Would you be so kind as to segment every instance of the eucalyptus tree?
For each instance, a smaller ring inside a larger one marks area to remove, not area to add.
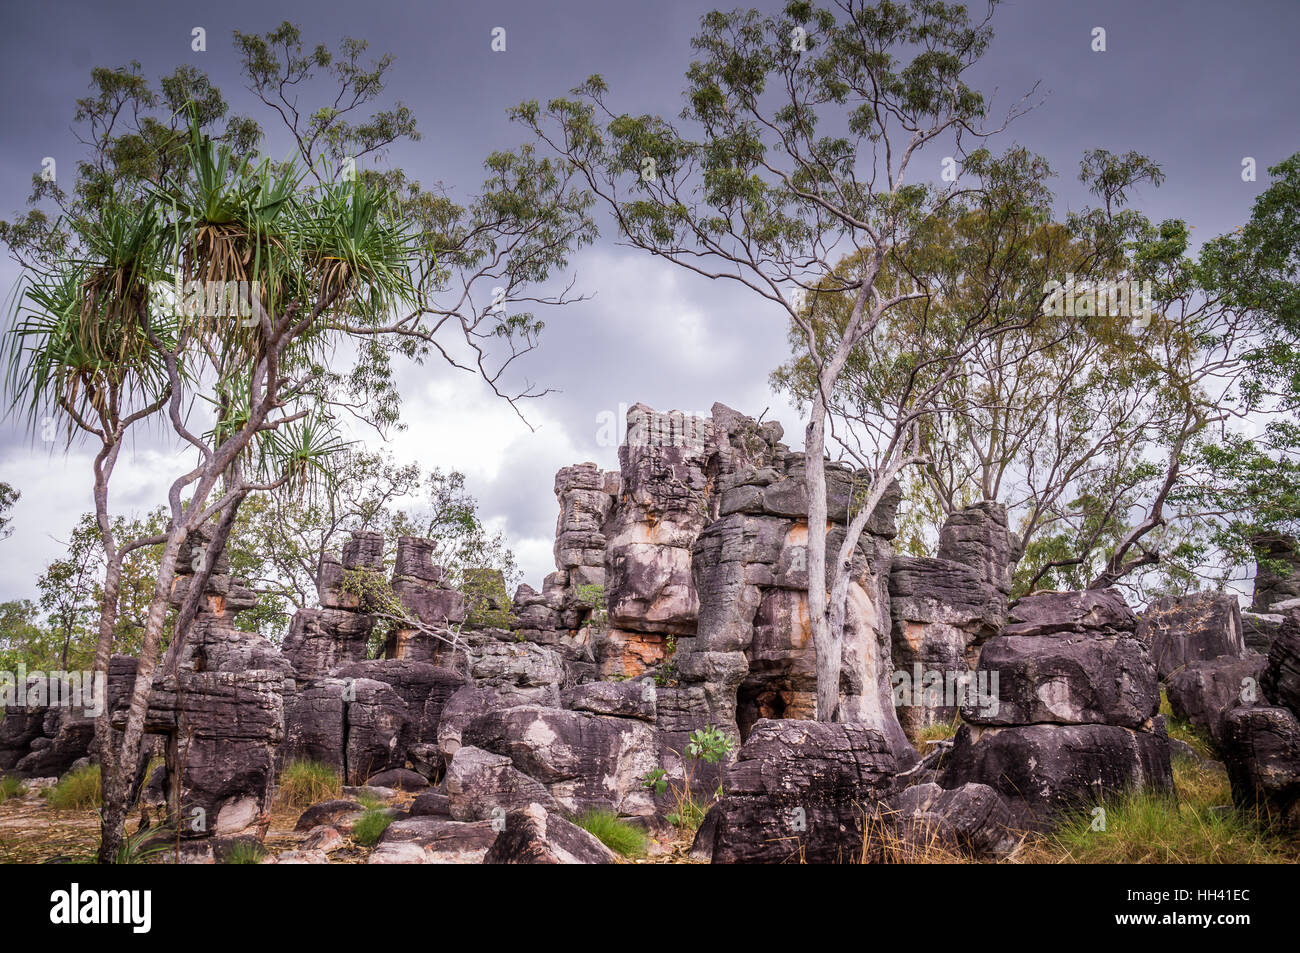
[[[861,456],[876,477],[856,502],[840,551],[828,555],[824,461],[838,384],[852,356],[875,336],[888,315],[904,305],[927,306],[947,266],[933,248],[931,263],[915,249],[950,223],[953,201],[984,186],[963,183],[962,167],[986,152],[985,143],[1028,108],[1026,97],[1011,106],[1002,122],[989,120],[990,106],[967,78],[992,41],[991,12],[973,20],[962,5],[843,0],[828,9],[797,0],[771,16],[755,11],[709,12],[692,44],[699,56],[689,67],[680,124],[659,116],[620,114],[607,105],[607,85],[594,75],[565,98],[521,103],[514,115],[574,167],[613,215],[626,242],[705,277],[743,286],[794,326],[809,386],[803,391],[809,418],[805,435],[809,578],[827,583],[809,587],[809,607],[818,665],[818,719],[837,718],[848,570],[860,533],[899,467],[920,460],[918,419],[883,428]],[[809,321],[809,302],[821,295],[849,299],[842,323]],[[895,717],[887,699],[876,698],[860,716],[884,724]],[[916,380],[927,391],[950,371],[923,361]],[[900,267],[907,249],[919,267],[933,265],[936,272],[908,274]]]

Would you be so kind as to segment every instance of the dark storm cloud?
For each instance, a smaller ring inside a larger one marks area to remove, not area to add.
[[[468,200],[481,181],[484,156],[523,140],[504,112],[519,100],[560,95],[595,71],[606,76],[615,108],[677,115],[691,36],[709,3],[513,2],[334,3],[237,0],[219,5],[182,2],[9,4],[4,13],[0,82],[8,94],[0,100],[0,216],[20,209],[43,156],[56,156],[61,176],[70,177],[78,152],[71,126],[75,98],[85,94],[91,65],[118,66],[137,59],[151,78],[187,62],[206,70],[241,112],[255,112],[239,82],[231,31],[261,32],[288,18],[304,26],[310,44],[352,34],[397,57],[388,92],[414,108],[423,141],[395,147],[388,158],[428,185],[442,181],[455,199]],[[1201,240],[1239,225],[1266,180],[1265,168],[1300,148],[1294,116],[1300,93],[1292,45],[1300,30],[1300,4],[1292,2],[1022,2],[1005,4],[996,15],[996,40],[977,77],[1003,110],[1038,82],[1044,101],[998,140],[999,149],[1015,141],[1049,157],[1063,204],[1077,208],[1086,202],[1075,176],[1084,149],[1138,150],[1155,158],[1169,175],[1163,188],[1144,190],[1138,204],[1153,218],[1186,217]],[[798,421],[766,387],[767,375],[786,353],[780,316],[726,282],[711,283],[616,245],[609,230],[597,246],[575,257],[570,270],[591,300],[548,315],[542,348],[525,365],[529,378],[558,390],[539,405],[537,434],[507,419],[473,443],[406,443],[424,464],[475,469],[476,461],[504,451],[507,459],[472,486],[488,514],[503,519],[512,537],[531,538],[538,553],[555,525],[550,472],[560,463],[589,459],[613,467],[615,451],[598,443],[597,415],[640,400],[665,409],[706,410],[716,399],[756,414],[768,405],[797,445]],[[51,557],[50,526],[64,533],[88,501],[85,459],[54,460],[10,421],[0,431],[0,478],[16,481],[24,492],[15,538],[0,544],[0,599],[29,593],[38,564]],[[428,415],[455,411],[422,403],[421,387],[449,372],[428,364],[399,372],[414,432]],[[123,507],[147,508],[160,499],[143,466],[125,474],[116,496]],[[146,436],[137,449],[160,467],[175,461]],[[1259,182],[1241,182],[1242,157],[1257,158]],[[190,51],[191,29],[207,30],[207,53]],[[507,52],[490,51],[491,29],[507,29]],[[1094,27],[1106,29],[1107,52],[1089,49]],[[6,262],[0,280],[9,289],[18,273]],[[481,402],[471,377],[456,384]],[[272,140],[271,153],[288,151],[280,136]],[[940,155],[924,158],[937,174]],[[265,112],[257,119],[279,136]]]

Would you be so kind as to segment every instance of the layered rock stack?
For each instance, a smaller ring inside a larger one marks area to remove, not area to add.
[[[977,671],[994,690],[983,705],[962,707],[963,724],[943,772],[941,786],[952,789],[969,782],[983,783],[1004,794],[1022,827],[1046,827],[1060,811],[1096,803],[1100,798],[1138,787],[1172,792],[1169,745],[1162,718],[1158,718],[1159,696],[1156,669],[1144,644],[1136,637],[1137,619],[1116,590],[1037,593],[1020,600],[1010,612],[1004,633],[983,644]]]
[[[912,738],[929,725],[954,722],[966,687],[977,688],[968,677],[977,665],[981,646],[1002,630],[1010,587],[1010,546],[1005,509],[996,503],[981,503],[953,513],[942,527],[937,558],[894,557],[889,577],[892,623],[892,648],[895,673],[895,699],[901,724]]]

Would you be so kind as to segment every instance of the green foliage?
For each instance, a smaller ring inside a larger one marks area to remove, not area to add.
[[[8,483],[0,482],[0,540],[8,538],[13,532],[11,525],[12,517],[8,515],[22,494]]]
[[[24,793],[25,789],[21,779],[12,775],[0,775],[0,804],[12,798],[17,797]]]
[[[608,612],[605,588],[602,584],[585,583],[577,586],[575,604],[589,609],[589,616],[583,621],[583,626],[589,626],[602,631],[608,623]]]
[[[1039,861],[1049,859],[1080,863],[1166,864],[1171,863],[1296,863],[1296,846],[1259,827],[1251,816],[1232,807],[1229,783],[1221,768],[1175,758],[1174,769],[1177,798],[1144,790],[1118,795],[1103,801],[1105,830],[1094,829],[1098,818],[1091,810],[1065,820],[1028,859]]]
[[[715,764],[731,752],[734,746],[734,740],[728,736],[719,728],[710,725],[696,730],[690,734],[686,748],[687,755],[693,759],[698,759],[710,764]]]
[[[354,822],[352,835],[353,839],[357,844],[368,847],[374,846],[394,819],[385,809],[370,809]]]
[[[581,813],[574,821],[576,825],[586,830],[617,854],[624,857],[639,857],[645,855],[648,844],[648,835],[644,829],[621,818],[612,811],[595,809]]]
[[[281,804],[294,808],[305,808],[313,804],[341,796],[342,779],[338,771],[330,765],[309,760],[295,760],[286,765],[279,780],[277,797]]]
[[[101,800],[101,774],[99,765],[88,765],[68,772],[53,786],[45,790],[45,796],[49,807],[58,810],[85,810],[99,807]]]
[[[260,864],[267,855],[267,852],[263,845],[253,840],[241,840],[233,844],[224,857],[222,862],[226,864]]]
[[[666,775],[666,771],[662,768],[654,768],[642,775],[640,779],[644,787],[658,795],[664,794],[668,787],[668,781]]]
[[[170,846],[162,841],[148,846],[148,841],[159,835],[157,830],[146,827],[125,838],[118,850],[115,862],[120,865],[125,864],[140,864],[149,863],[151,859],[168,851]]]

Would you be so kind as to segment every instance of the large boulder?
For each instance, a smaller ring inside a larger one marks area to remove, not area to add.
[[[1209,660],[1225,655],[1239,657],[1246,652],[1239,604],[1236,596],[1229,593],[1203,592],[1181,597],[1166,597],[1150,604],[1142,617],[1137,635],[1148,645],[1161,680],[1191,662]]]
[[[517,770],[541,783],[564,810],[575,814],[591,808],[600,808],[631,816],[654,814],[654,800],[641,781],[645,774],[659,766],[659,745],[654,728],[637,720],[535,706],[523,706],[485,713],[471,721],[461,734],[461,745],[478,747],[509,758]]]
[[[942,787],[953,789],[969,782],[987,784],[1006,796],[1020,828],[1047,828],[1061,811],[1093,805],[1102,797],[1141,787],[1171,793],[1173,789],[1169,744],[1162,719],[1157,719],[1155,732],[1107,725],[1037,725],[1006,727],[961,726],[939,781]]]
[[[1138,620],[1120,592],[1112,587],[1107,589],[1052,592],[1036,592],[1020,599],[1008,612],[1007,623],[1002,634],[1008,636],[1032,636],[1064,632],[1078,633],[1105,630],[1132,632],[1137,628]]]
[[[505,827],[487,853],[483,862],[489,864],[605,864],[617,862],[614,853],[593,835],[538,804],[531,804],[512,812],[505,818]]]
[[[1215,659],[1190,663],[1171,675],[1166,682],[1166,692],[1173,714],[1208,734],[1217,746],[1222,743],[1225,718],[1234,708],[1264,704],[1260,685],[1266,663],[1265,656],[1252,654],[1241,657],[1223,656]]]
[[[462,822],[436,816],[421,816],[393,821],[386,829],[375,849],[366,860],[370,864],[480,864],[495,841],[501,829],[500,823],[495,821]]]
[[[943,684],[972,670],[984,643],[1000,631],[1006,609],[1006,596],[975,569],[947,559],[895,557],[890,570],[889,583],[892,629],[893,684],[900,723],[914,737],[929,725],[954,721],[959,699],[928,694],[923,689],[927,679],[937,679]]]
[[[1005,507],[997,502],[983,501],[956,511],[949,515],[940,532],[937,556],[940,560],[958,563],[972,570],[980,580],[992,586],[1005,596],[1011,589],[1011,545]]]
[[[884,735],[860,725],[803,721],[758,721],[723,780],[724,796],[719,805],[713,853],[713,863],[780,862],[841,863],[857,861],[863,849],[865,819],[885,792],[898,764]]]
[[[1300,722],[1292,711],[1279,707],[1244,707],[1231,710],[1224,719],[1222,749],[1235,803],[1243,807],[1262,810],[1285,819],[1300,801]]]
[[[515,769],[509,756],[495,754],[472,746],[461,746],[448,765],[445,783],[450,813],[455,820],[470,821],[505,817],[508,812],[535,802],[551,810],[557,809],[556,803],[542,784]]]
[[[980,704],[963,707],[962,716],[967,722],[984,725],[1070,724],[1100,724],[1139,728],[1155,715],[1160,703],[1155,669],[1143,644],[1128,634],[1062,632],[1031,636],[1002,636],[991,639],[982,648],[978,672],[988,677],[976,684],[987,684],[991,696]]]

